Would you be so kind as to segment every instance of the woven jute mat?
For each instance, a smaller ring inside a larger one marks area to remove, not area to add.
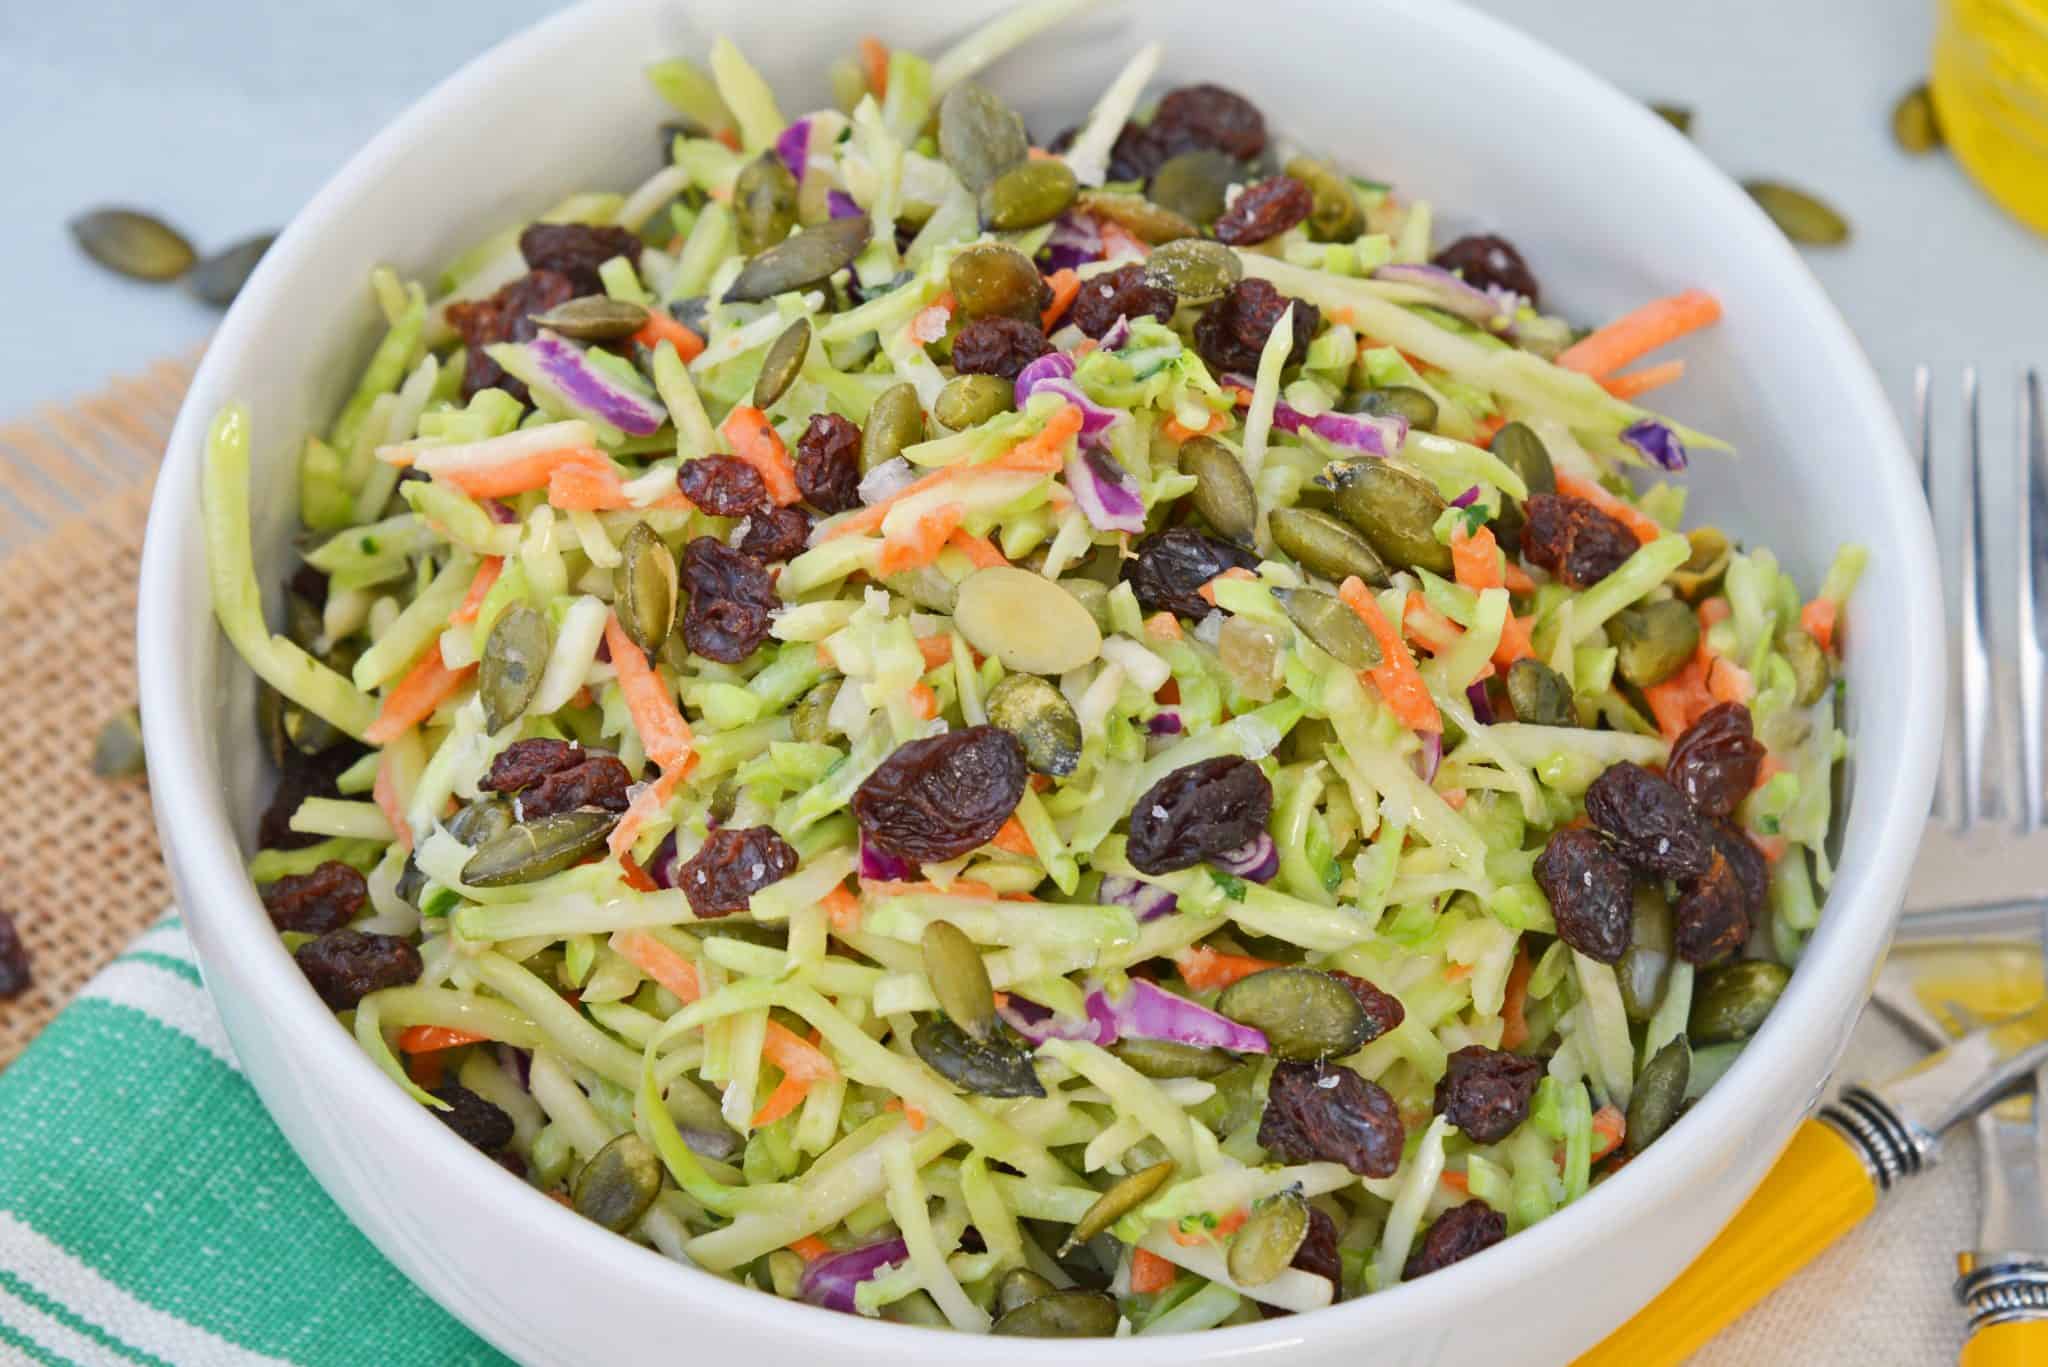
[[[25,994],[0,1004],[0,1068],[9,1063],[81,986],[168,905],[172,891],[159,851],[146,785],[140,780],[111,782],[92,775],[89,755],[101,725],[136,699],[135,617],[137,579],[148,500],[160,458],[197,356],[165,361],[74,405],[44,407],[26,420],[0,426],[0,762],[0,906],[13,918],[31,957],[33,984]]]

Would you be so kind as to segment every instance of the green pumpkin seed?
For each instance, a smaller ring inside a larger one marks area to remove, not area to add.
[[[791,725],[793,739],[799,742],[815,744],[827,743],[835,732],[829,720],[830,710],[844,682],[843,677],[835,676],[821,681],[806,692],[793,711]]]
[[[1578,718],[1571,685],[1561,674],[1531,656],[1514,662],[1507,671],[1506,687],[1517,721],[1535,725],[1570,727],[1578,725]]]
[[[784,241],[798,222],[798,182],[778,155],[767,151],[742,168],[734,182],[732,204],[740,250],[751,256]]]
[[[874,401],[863,429],[861,460],[863,472],[868,472],[900,455],[904,449],[924,440],[925,430],[924,414],[915,387],[906,381],[885,389]]]
[[[522,602],[505,611],[493,625],[481,653],[477,681],[478,695],[483,705],[487,730],[496,732],[520,718],[539,689],[552,646],[552,628],[545,614]]]
[[[198,257],[190,242],[178,231],[152,215],[131,209],[107,208],[91,211],[72,220],[68,226],[75,241],[96,263],[130,278],[158,282],[176,279],[192,268]]]
[[[1616,965],[1622,1000],[1629,1019],[1639,1022],[1650,1021],[1663,997],[1673,960],[1675,928],[1671,909],[1660,888],[1638,880],[1634,886],[1629,945]]]
[[[615,1232],[624,1232],[638,1222],[658,1195],[663,1177],[663,1165],[656,1151],[636,1134],[628,1132],[615,1138],[594,1154],[573,1179],[571,1192],[574,1208],[580,1214]]]
[[[615,813],[577,810],[543,817],[510,826],[479,845],[462,870],[461,881],[468,886],[497,887],[530,883],[570,868],[604,848],[607,836],[620,818]]]
[[[1673,597],[1624,609],[1606,624],[1607,641],[1618,649],[1617,669],[1623,678],[1641,689],[1664,682],[1686,665],[1696,654],[1700,638],[1699,620],[1692,607]]]
[[[1225,1264],[1232,1281],[1245,1286],[1259,1286],[1270,1282],[1290,1267],[1309,1231],[1310,1215],[1308,1203],[1297,1190],[1287,1190],[1258,1203],[1231,1240]]]
[[[1362,460],[1343,465],[1334,475],[1336,512],[1360,532],[1384,561],[1403,569],[1423,569],[1446,577],[1453,573],[1451,550],[1436,538],[1435,523],[1449,505],[1428,482],[1381,460]]]
[[[620,563],[612,571],[615,613],[627,637],[644,650],[658,650],[673,628],[679,590],[679,574],[675,556],[647,524],[641,521],[630,528],[620,543]]]
[[[1357,998],[1342,984],[1327,974],[1303,967],[1279,967],[1250,974],[1225,989],[1216,1002],[1216,1011],[1265,1034],[1276,1058],[1299,1061],[1311,1061],[1356,1050],[1369,1040],[1373,1028]]]
[[[948,284],[963,315],[969,319],[997,316],[1014,317],[1034,324],[1039,321],[1047,288],[1036,266],[1022,252],[1001,244],[986,243],[970,246],[955,256],[948,269]]]
[[[1939,149],[1945,141],[1934,102],[1928,86],[1923,82],[1902,95],[1892,110],[1891,123],[1894,139],[1901,149],[1912,155],[1920,155]]]
[[[1285,164],[1285,173],[1308,187],[1313,195],[1313,206],[1306,224],[1312,240],[1326,242],[1349,242],[1365,231],[1365,216],[1357,195],[1346,177],[1321,162],[1305,157],[1294,157]]]
[[[1188,1077],[1204,1079],[1219,1077],[1237,1066],[1237,1060],[1226,1051],[1168,1041],[1123,1038],[1109,1048],[1110,1053],[1142,1075],[1151,1078],[1179,1078]]]
[[[1654,1055],[1636,1080],[1625,1117],[1625,1147],[1629,1154],[1639,1153],[1669,1128],[1681,1112],[1690,1078],[1691,1052],[1686,1038],[1681,1035],[1668,1042]]]
[[[992,1030],[986,1039],[978,1039],[949,1019],[934,1016],[921,1023],[913,1033],[912,1046],[920,1058],[937,1073],[969,1093],[994,1097],[1043,1097],[1046,1093],[1033,1068],[1031,1055],[1015,1043],[1003,1030]]]
[[[444,823],[450,835],[469,848],[479,848],[511,828],[514,820],[509,802],[502,798],[487,797],[474,800],[461,807]]]
[[[1230,185],[1251,179],[1243,164],[1219,150],[1204,148],[1175,155],[1162,164],[1147,183],[1146,194],[1158,206],[1204,226],[1213,223],[1224,211]]]
[[[138,776],[146,772],[139,709],[131,704],[116,714],[104,724],[95,740],[91,758],[91,768],[95,776],[104,779],[120,779]]]
[[[1695,603],[1718,585],[1728,566],[1732,555],[1732,548],[1727,536],[1716,527],[1703,526],[1686,533],[1692,549],[1686,562],[1672,575],[1671,581],[1678,594]]]
[[[1680,133],[1689,137],[1694,115],[1690,107],[1667,103],[1651,103],[1650,109]]]
[[[1801,706],[1811,706],[1824,696],[1832,680],[1832,667],[1828,655],[1815,638],[1803,628],[1795,625],[1780,631],[1774,644],[1792,667],[1795,684],[1794,702]]]
[[[935,566],[925,566],[902,573],[885,577],[882,582],[889,591],[907,599],[919,607],[938,614],[950,615],[957,605],[959,585]]]
[[[1169,1158],[1126,1176],[1105,1191],[1094,1201],[1057,1251],[1057,1256],[1064,1257],[1075,1248],[1107,1230],[1126,1214],[1150,1200],[1174,1174],[1177,1164]]]
[[[1112,629],[1108,604],[1109,591],[1107,586],[1099,581],[1085,578],[1069,578],[1058,580],[1060,586],[1084,606],[1100,630],[1107,632]]]
[[[1057,1290],[1053,1283],[1029,1268],[1017,1267],[1006,1272],[998,1282],[996,1290],[996,1307],[999,1316]]]
[[[940,156],[971,194],[978,195],[1004,173],[1028,159],[1030,142],[1022,119],[993,92],[976,82],[964,81],[950,89],[940,103],[938,113],[938,141]]]
[[[275,233],[262,233],[245,239],[199,260],[188,278],[188,285],[203,302],[223,308],[231,304],[274,240]]]
[[[615,341],[631,336],[646,324],[649,311],[641,305],[603,295],[586,295],[569,300],[543,313],[528,315],[530,321],[568,337],[586,341]]]
[[[1376,669],[1383,661],[1383,653],[1376,638],[1354,611],[1335,596],[1309,587],[1282,591],[1277,594],[1290,620],[1313,643],[1346,667],[1356,670]]]
[[[1114,1337],[1121,1314],[1116,1301],[1106,1293],[1070,1287],[1048,1293],[1003,1314],[995,1321],[991,1333],[1004,1336],[1071,1338]]]
[[[953,1023],[979,1041],[988,1039],[994,1031],[997,1019],[993,987],[979,948],[964,932],[950,922],[935,919],[927,924],[921,937],[924,968],[941,1008]]]
[[[980,220],[985,228],[997,231],[1020,231],[1051,222],[1072,205],[1079,190],[1072,169],[1061,159],[1027,160],[1002,173],[979,193]]]
[[[1812,194],[1787,184],[1765,180],[1743,181],[1743,187],[1790,240],[1801,245],[1840,245],[1851,237],[1851,225],[1840,213]]]
[[[1056,687],[1034,674],[1008,674],[987,694],[986,709],[989,722],[1015,736],[1023,747],[1027,763],[1033,771],[1063,778],[1077,769],[1082,745],[1081,727],[1073,707]]]
[[[1140,194],[1100,190],[1083,190],[1077,198],[1076,207],[1092,217],[1113,222],[1149,245],[1161,245],[1184,238],[1200,237],[1200,226],[1179,214],[1158,205]]]
[[[1094,660],[1101,654],[1102,634],[1085,608],[1055,582],[1019,566],[994,566],[976,570],[959,584],[953,620],[967,642],[985,655],[996,657],[1006,670],[1055,677]]]
[[[792,322],[770,347],[766,355],[753,392],[753,405],[764,410],[773,406],[799,375],[806,359],[812,336],[812,327],[808,318],[799,317]]]
[[[954,432],[977,426],[1013,408],[1015,388],[1013,382],[991,374],[967,374],[957,376],[945,384],[934,403],[932,416],[942,426]]]
[[[1554,465],[1542,440],[1527,424],[1518,421],[1505,424],[1495,435],[1489,450],[1519,475],[1530,493],[1554,494],[1557,489]]]
[[[1368,390],[1359,396],[1353,407],[1354,411],[1377,416],[1399,417],[1412,429],[1427,431],[1434,427],[1439,413],[1437,402],[1422,390],[1407,386],[1390,386]]]
[[[1257,493],[1237,454],[1210,436],[1197,436],[1180,447],[1181,471],[1198,479],[1191,496],[1197,510],[1220,536],[1242,544],[1250,544],[1256,532],[1258,517]]]
[[[1200,306],[1221,298],[1244,277],[1242,262],[1233,250],[1217,242],[1191,237],[1172,241],[1151,253],[1143,266],[1146,283],[1172,290],[1180,304]]]
[[[850,266],[869,242],[872,223],[866,215],[836,219],[806,229],[763,250],[747,263],[723,297],[724,302],[760,302],[780,294],[821,284],[838,271]]]
[[[1741,960],[1706,970],[1699,981],[1693,998],[1687,1032],[1690,1042],[1697,1047],[1748,1040],[1762,1024],[1789,981],[1789,971],[1773,961]]]
[[[285,714],[288,704],[275,689],[259,680],[256,697],[258,729],[266,753],[274,766],[282,769],[290,755],[291,745],[285,722]],[[99,764],[96,747],[94,762],[95,773]]]
[[[1304,508],[1273,509],[1269,517],[1269,529],[1277,546],[1312,573],[1337,584],[1354,575],[1373,587],[1385,587],[1391,582],[1390,572],[1370,542],[1344,522],[1322,511]]]

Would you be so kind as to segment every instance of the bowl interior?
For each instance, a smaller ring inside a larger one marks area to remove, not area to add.
[[[1687,480],[1694,513],[1775,550],[1810,592],[1838,544],[1862,540],[1874,551],[1856,612],[1884,613],[1885,638],[1848,629],[1847,716],[1861,762],[1851,761],[1840,873],[1811,953],[1758,1044],[1679,1130],[1784,1136],[1845,1038],[1887,930],[1926,801],[1941,698],[1939,613],[1931,543],[1895,425],[1860,355],[1799,260],[1744,198],[1672,130],[1587,74],[1496,24],[1453,5],[1288,3],[1288,21],[1253,25],[1223,0],[1128,5],[1073,22],[997,66],[986,79],[1017,104],[1039,142],[1074,122],[1142,40],[1165,41],[1164,85],[1211,79],[1249,94],[1290,141],[1436,204],[1444,227],[1500,230],[1523,250],[1553,307],[1590,322],[1689,285],[1714,290],[1727,306],[1723,324],[1677,349],[1690,367],[1669,411],[1734,443],[1734,458],[1701,451]],[[422,1161],[499,1201],[517,1197],[377,1077],[294,973],[239,870],[268,786],[253,732],[253,682],[209,620],[198,512],[198,477],[206,425],[221,403],[241,397],[254,411],[256,550],[271,592],[292,558],[295,442],[328,424],[379,332],[365,277],[380,262],[427,282],[455,251],[578,188],[628,189],[657,166],[664,107],[636,76],[639,61],[679,52],[702,55],[710,33],[730,34],[762,69],[791,113],[825,103],[824,65],[868,32],[933,52],[997,5],[812,4],[799,25],[769,5],[638,2],[570,11],[455,76],[351,163],[279,241],[220,330],[169,447],[150,530],[140,613],[147,732],[164,833],[216,992],[229,1012],[304,1043],[297,1056],[308,1086],[356,1091],[350,1108],[421,1147]],[[1448,1274],[1323,1314],[1359,1326],[1442,1316],[1494,1279],[1589,1248],[1623,1203],[1684,1188],[1704,1160],[1668,1142],[1562,1215]],[[534,1236],[678,1304],[741,1293],[668,1267],[534,1199]],[[886,1326],[840,1320],[804,1333],[902,1346],[917,1339]],[[1300,1329],[1267,1325],[1202,1337],[1253,1348],[1299,1337]],[[261,1069],[252,1069],[296,1143],[318,1142],[290,1119]],[[974,1361],[983,1349],[953,1341],[951,1356]]]

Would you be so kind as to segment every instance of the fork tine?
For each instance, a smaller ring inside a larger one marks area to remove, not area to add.
[[[1935,533],[1939,563],[1944,583],[1952,582],[1942,503],[1936,502],[1933,457],[1931,374],[1927,365],[1915,366],[1913,377],[1914,434],[1918,456],[1920,481]],[[1953,822],[1958,817],[1953,808],[1953,773],[1958,766],[1959,729],[1950,718],[1944,717],[1944,745],[1936,771],[1930,811],[1934,820]]]
[[[1965,829],[1997,811],[1996,795],[1986,782],[1985,761],[1993,705],[1987,622],[1989,590],[1985,553],[1985,507],[1987,500],[1981,455],[1981,423],[1978,376],[1974,366],[1963,371],[1963,425],[1969,501],[1960,545],[1962,716],[1963,725],[1961,825]]]
[[[2041,376],[2030,368],[2022,378],[2018,403],[2016,453],[2023,472],[2024,492],[2017,502],[2020,516],[2017,651],[2022,799],[2018,808],[2022,833],[2036,832],[2048,824],[2048,794],[2044,794],[2044,668],[2048,668],[2038,632],[2048,611],[2048,527],[2048,436],[2043,430]]]

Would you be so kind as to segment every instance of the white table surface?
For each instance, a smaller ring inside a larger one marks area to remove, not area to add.
[[[200,342],[215,314],[177,289],[126,283],[90,266],[70,243],[63,222],[84,207],[127,202],[167,215],[207,249],[282,223],[372,132],[465,58],[554,7],[544,0],[457,4],[436,0],[358,0],[345,6],[73,0],[59,6],[0,5],[0,178],[12,189],[0,225],[12,323],[0,331],[0,419],[95,389],[109,378]],[[1924,74],[1932,0],[1720,0],[1712,5],[1609,0],[1477,0],[1642,97],[1692,105],[1695,139],[1733,175],[1785,178],[1822,194],[1851,218],[1857,234],[1848,247],[1809,254],[1812,267],[1853,326],[1903,413],[1916,362],[1932,365],[1943,398],[1939,431],[1954,431],[1956,376],[1972,363],[1986,376],[1985,436],[1996,479],[2009,479],[2012,378],[2023,365],[2048,363],[2039,305],[2048,298],[2048,244],[1999,214],[1946,156],[1906,159],[1890,142],[1887,113],[1896,95]],[[1925,1179],[1700,1357],[1716,1364],[1804,1362],[1950,1361],[1960,1332],[1945,1294],[1949,1255],[1971,1235],[1974,1157],[1960,1141],[1944,1179]],[[1865,1024],[1844,1073],[1880,1077],[1911,1054],[1883,1025]],[[1658,205],[1643,204],[1644,231],[1655,232]]]

